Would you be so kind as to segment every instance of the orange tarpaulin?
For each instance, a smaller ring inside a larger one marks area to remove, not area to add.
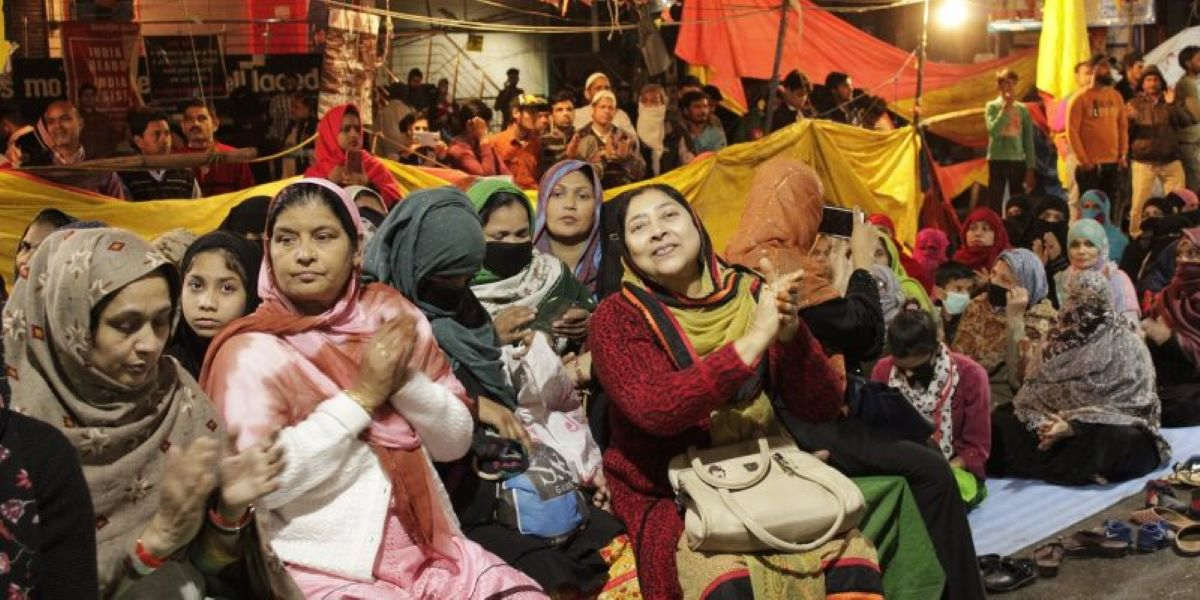
[[[876,38],[806,0],[792,0],[803,10],[789,12],[780,76],[794,68],[802,70],[813,82],[822,82],[831,70],[850,73],[855,86],[887,100],[893,109],[908,117],[916,91],[917,62],[911,53]],[[690,0],[684,4],[682,23],[674,52],[686,62],[705,67],[709,81],[741,107],[747,102],[740,78],[770,79],[779,23],[778,0],[740,0],[734,4],[722,0]],[[996,95],[995,71],[1009,67],[1020,74],[1024,93],[1033,83],[1036,60],[1031,53],[1025,53],[977,64],[926,63],[924,74],[924,117],[980,107]],[[977,146],[987,141],[982,114],[938,124],[931,130],[960,143]]]

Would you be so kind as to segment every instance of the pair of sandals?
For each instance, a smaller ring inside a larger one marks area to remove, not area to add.
[[[1135,523],[1143,525],[1154,523],[1158,523],[1164,528],[1174,533],[1172,543],[1177,553],[1184,556],[1200,556],[1200,522],[1192,519],[1186,515],[1173,509],[1160,506],[1156,506],[1132,513],[1131,520]]]
[[[997,554],[988,554],[977,557],[979,566],[987,592],[992,593],[1002,593],[1014,591],[1033,583],[1038,577],[1038,569],[1034,560],[1011,557],[1002,557]]]

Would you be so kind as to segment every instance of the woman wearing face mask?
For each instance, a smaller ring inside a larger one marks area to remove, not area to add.
[[[679,133],[674,122],[667,119],[667,95],[665,89],[658,83],[645,84],[640,92],[636,126],[644,160],[648,166],[650,176],[655,176],[679,166],[679,159],[677,155]]]
[[[181,262],[183,286],[180,298],[183,318],[167,351],[194,377],[198,377],[211,339],[227,324],[254,311],[260,302],[257,293],[258,273],[262,258],[261,247],[228,232],[216,231],[199,238],[188,248]]]
[[[993,414],[992,451],[987,466],[989,476],[1039,479],[1064,485],[1105,484],[1139,477],[1153,470],[1170,457],[1170,447],[1160,435],[1160,403],[1154,388],[1154,367],[1145,344],[1130,323],[1115,313],[1107,280],[1095,270],[1072,271],[1063,288],[1066,298],[1058,319],[1047,338],[1041,359],[1011,405],[998,408]]]
[[[494,320],[501,344],[507,345],[519,342],[531,331],[530,326],[545,327],[551,323],[534,323],[540,312],[545,319],[556,320],[560,316],[549,312],[564,312],[576,306],[590,312],[595,308],[591,292],[578,281],[562,261],[553,255],[534,249],[532,241],[532,209],[526,195],[516,186],[503,180],[489,179],[474,184],[466,193],[483,221],[486,249],[482,267],[471,281],[472,291]],[[580,373],[590,376],[590,356]],[[560,338],[562,343],[555,346],[564,348],[568,339]]]
[[[1108,259],[1119,263],[1129,242],[1129,238],[1121,230],[1118,224],[1112,223],[1111,208],[1111,203],[1108,197],[1102,190],[1091,190],[1084,193],[1080,199],[1080,218],[1085,219],[1092,219],[1102,225],[1108,241]]]
[[[278,557],[271,574],[294,583],[305,597],[322,598],[339,595],[358,597],[436,596],[544,598],[534,582],[461,535],[431,460],[448,461],[464,456],[470,444],[473,421],[467,397],[435,339],[425,315],[399,293],[385,285],[365,285],[360,282],[362,230],[356,207],[340,188],[322,179],[304,179],[284,187],[272,202],[267,223],[269,238],[258,287],[263,303],[255,313],[228,326],[213,340],[201,381],[230,424],[240,448],[276,437],[297,467],[281,473],[278,489],[260,501],[261,535]]]
[[[379,192],[389,207],[403,198],[403,192],[387,167],[375,157],[365,150],[362,122],[358,108],[351,103],[331,108],[319,122],[313,164],[303,173],[307,177],[316,177],[328,179],[341,186],[358,185],[371,185]]]
[[[598,378],[618,409],[612,412],[613,439],[604,456],[615,512],[628,526],[638,554],[641,591],[646,599],[725,597],[790,598],[844,594],[867,598],[878,597],[882,588],[875,569],[860,569],[863,580],[851,581],[838,565],[852,556],[865,567],[874,560],[874,549],[854,530],[816,550],[799,554],[769,553],[767,561],[736,554],[703,554],[689,550],[667,476],[669,459],[690,447],[726,444],[781,427],[769,394],[799,417],[819,421],[837,419],[841,404],[839,385],[818,344],[796,314],[800,275],[776,276],[768,260],[758,266],[771,274],[765,284],[752,275],[726,266],[716,255],[700,221],[679,192],[666,186],[645,186],[614,199],[624,225],[618,237],[629,275],[623,293],[610,295],[598,307],[591,339]],[[822,561],[840,553],[842,561]]]
[[[965,243],[954,255],[954,260],[967,266],[976,272],[981,280],[986,281],[989,272],[1001,252],[1011,247],[1007,231],[1001,218],[989,208],[981,207],[974,210],[963,223],[962,236]]]
[[[519,393],[504,363],[499,341],[490,318],[467,284],[480,271],[486,251],[478,214],[462,191],[449,187],[418,191],[407,198],[385,221],[375,241],[365,251],[364,272],[373,279],[392,286],[412,299],[429,320],[436,340],[450,360],[455,374],[479,405],[479,423],[506,440],[520,441],[528,454],[528,464],[580,483],[596,474],[564,471],[562,465],[539,460],[538,455],[554,451],[563,459],[570,460],[543,438],[536,443],[517,416]],[[536,580],[544,589],[556,594],[571,591],[585,595],[597,592],[607,580],[608,566],[599,552],[623,531],[619,521],[600,511],[593,511],[585,524],[572,527],[570,521],[562,521],[564,532],[554,531],[555,540],[521,532],[518,522],[509,522],[500,516],[503,511],[499,498],[510,492],[498,482],[481,476],[479,465],[490,458],[483,446],[495,443],[497,438],[489,432],[476,429],[473,460],[461,461],[441,469],[465,535]],[[520,514],[557,524],[558,511],[531,509]],[[597,506],[607,503],[607,492],[602,490],[592,497]],[[522,475],[519,467],[505,470],[508,478]]]
[[[1158,391],[1162,406],[1162,422],[1164,427],[1182,427],[1200,424],[1200,356],[1200,228],[1192,228],[1184,230],[1178,245],[1175,275],[1171,282],[1155,299],[1152,312],[1153,317],[1143,320],[1142,324],[1157,374]]]
[[[1108,238],[1102,225],[1091,219],[1081,219],[1072,224],[1068,233],[1068,244],[1067,253],[1070,265],[1068,269],[1059,273],[1054,279],[1061,306],[1065,301],[1065,282],[1073,274],[1080,271],[1094,271],[1102,275],[1109,283],[1112,305],[1119,315],[1123,316],[1136,326],[1140,321],[1140,309],[1135,290],[1127,274],[1120,270],[1114,262],[1108,259]]]
[[[1052,222],[1041,220],[1035,220],[1027,231],[1025,247],[1031,250],[1043,264],[1049,289],[1048,296],[1056,310],[1060,308],[1055,279],[1062,272],[1068,268],[1069,264],[1067,249],[1068,226],[1066,222]]]
[[[903,311],[889,323],[887,338],[891,355],[878,362],[872,373],[873,380],[885,383],[898,390],[934,428],[931,439],[953,469],[963,501],[971,508],[986,498],[985,467],[991,444],[990,395],[987,372],[977,363],[965,355],[953,352],[944,344],[938,341],[937,327],[932,317],[925,311]]]
[[[1054,223],[1061,222],[1068,222],[1070,215],[1068,204],[1065,200],[1057,196],[1048,195],[1042,198],[1034,208],[1032,213],[1034,220],[1040,220]]]
[[[162,354],[178,314],[176,270],[149,245],[129,231],[101,228],[57,232],[48,238],[28,266],[29,277],[19,280],[4,311],[5,346],[15,410],[57,427],[78,451],[95,510],[97,572],[74,574],[83,585],[98,572],[101,598],[167,597],[189,587],[203,596],[206,576],[214,576],[237,559],[241,534],[254,523],[252,504],[276,488],[284,463],[281,449],[268,439],[237,454],[221,451],[225,432],[207,397],[176,361]]]
[[[1022,381],[1022,367],[1051,329],[1057,314],[1048,298],[1048,286],[1043,265],[1031,251],[1024,249],[1010,249],[1002,253],[992,268],[986,293],[978,295],[971,301],[960,323],[952,345],[954,350],[972,358],[988,372],[991,383],[991,397],[994,404],[1004,404],[1012,399]]]
[[[879,290],[870,270],[876,236],[871,226],[858,221],[849,242],[818,234],[824,204],[822,183],[812,168],[794,159],[777,156],[758,166],[746,197],[746,204],[738,229],[727,246],[725,258],[752,271],[766,257],[781,272],[804,271],[799,309],[800,315],[834,361],[835,370],[857,372],[862,363],[879,357],[883,344],[884,322],[880,307]]]

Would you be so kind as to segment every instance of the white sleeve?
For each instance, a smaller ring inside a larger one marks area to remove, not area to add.
[[[407,383],[390,398],[392,405],[416,430],[432,460],[439,462],[448,462],[462,457],[469,450],[475,419],[459,397],[442,385],[435,382],[422,372],[416,372]]]
[[[258,505],[271,510],[286,505],[323,482],[340,470],[360,441],[357,436],[370,424],[371,417],[361,406],[342,392],[320,403],[309,416],[297,424],[281,429],[278,436],[278,443],[283,447],[286,464],[279,478],[279,490],[260,498]]]

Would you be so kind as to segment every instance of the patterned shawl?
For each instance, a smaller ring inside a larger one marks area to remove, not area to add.
[[[738,229],[726,249],[725,258],[731,262],[752,270],[758,270],[761,258],[769,258],[779,273],[788,273],[800,268],[806,272],[801,282],[801,308],[819,305],[841,296],[809,255],[817,236],[823,209],[823,186],[815,171],[803,162],[780,155],[767,161],[757,167],[747,195],[747,203]]]
[[[133,234],[120,229],[101,229],[57,231],[45,240],[17,282],[3,315],[8,379],[12,385],[14,410],[57,426],[77,448],[96,512],[99,579],[103,595],[113,589],[122,575],[126,556],[159,505],[158,484],[163,480],[166,452],[172,446],[185,447],[198,437],[206,435],[223,439],[222,428],[206,396],[173,358],[161,354],[146,384],[135,389],[122,385],[89,366],[93,308],[128,285],[154,272],[166,272],[172,290],[178,289],[176,271],[158,251]]]
[[[988,301],[986,293],[972,299],[963,315],[952,344],[954,350],[973,359],[992,375],[996,374],[997,370],[1006,364],[1008,343],[1008,326],[1004,310],[993,307]],[[1046,339],[1058,315],[1051,302],[1047,298],[1027,308],[1024,320],[1026,337],[1034,344]]]
[[[952,399],[956,391],[959,380],[958,370],[945,344],[940,344],[933,359],[934,375],[928,384],[922,388],[914,387],[899,367],[893,366],[889,378],[888,385],[896,388],[923,417],[934,426],[933,438],[946,459],[954,457],[953,438]]]
[[[1140,427],[1155,436],[1162,462],[1170,457],[1170,448],[1159,434],[1160,404],[1155,385],[1155,370],[1147,347],[1133,327],[1115,313],[1105,278],[1092,270],[1074,273],[1067,281],[1067,298],[1057,323],[1048,338],[1039,370],[1025,382],[1013,401],[1016,415],[1033,431],[1055,415],[1065,420],[1099,424]]]

